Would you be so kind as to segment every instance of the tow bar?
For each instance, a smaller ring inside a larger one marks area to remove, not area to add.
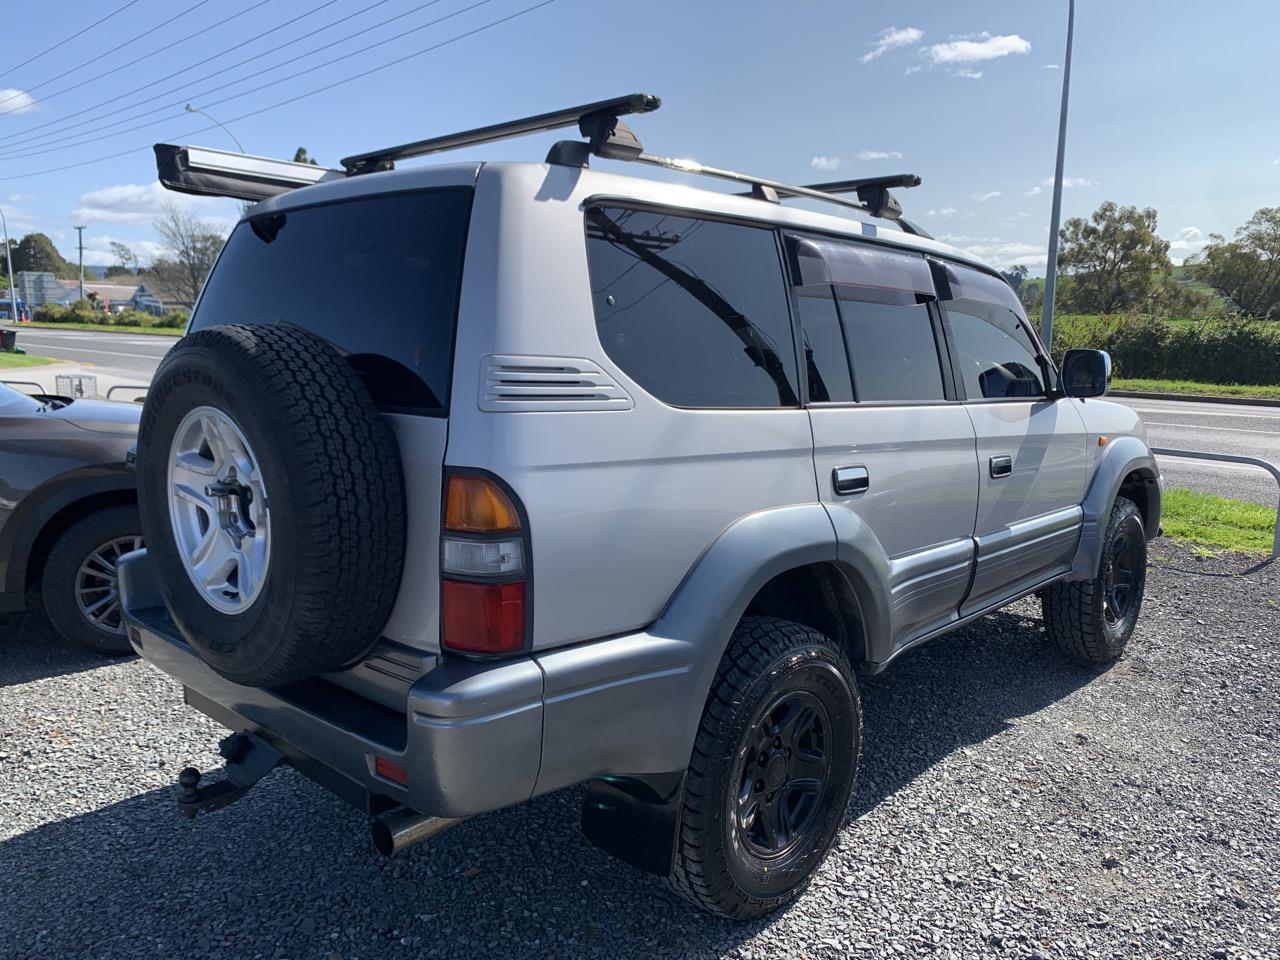
[[[208,812],[227,806],[242,797],[259,781],[284,761],[283,754],[262,738],[254,734],[237,733],[224,738],[219,745],[219,753],[226,761],[223,778],[201,787],[202,772],[194,767],[184,768],[179,774],[175,799],[178,810],[186,818],[191,819],[202,811]]]

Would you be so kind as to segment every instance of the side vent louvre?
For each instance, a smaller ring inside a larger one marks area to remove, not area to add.
[[[482,360],[479,405],[482,410],[498,412],[521,411],[625,410],[633,407],[633,400],[620,385],[594,362],[581,358],[489,355]]]

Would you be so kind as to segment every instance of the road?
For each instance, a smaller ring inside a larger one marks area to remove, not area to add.
[[[149,380],[159,362],[178,338],[169,336],[35,328],[23,328],[18,331],[18,344],[31,354],[78,362],[98,368],[103,372],[134,379]]]
[[[1280,408],[1206,403],[1112,398],[1138,411],[1147,424],[1151,446],[1258,456],[1280,464]],[[18,340],[30,353],[91,364],[101,372],[143,381],[148,380],[176,337],[36,329],[23,329]],[[1160,464],[1170,484],[1275,506],[1277,499],[1276,484],[1264,472],[1245,466],[1164,459]]]

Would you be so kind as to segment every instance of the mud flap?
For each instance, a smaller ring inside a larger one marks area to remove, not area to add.
[[[590,781],[583,804],[581,826],[587,839],[602,850],[640,869],[664,877],[672,874],[682,806],[685,771],[668,774],[600,778]]]

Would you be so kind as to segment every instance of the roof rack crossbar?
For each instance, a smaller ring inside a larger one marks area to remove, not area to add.
[[[576,125],[580,127],[582,134],[592,139],[593,152],[598,152],[614,129],[618,118],[625,115],[650,112],[661,105],[659,98],[645,94],[633,94],[626,96],[571,107],[518,120],[510,121],[351,156],[341,160],[343,168],[352,175],[392,168],[394,161]]]

